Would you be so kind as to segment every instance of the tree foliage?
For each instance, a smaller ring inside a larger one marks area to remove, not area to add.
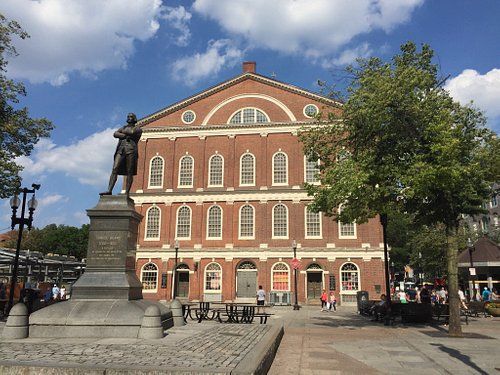
[[[19,97],[26,95],[25,86],[20,82],[16,82],[6,77],[8,61],[7,57],[17,56],[16,50],[12,43],[12,37],[23,39],[30,37],[17,22],[6,19],[0,12],[0,198],[5,198],[13,194],[20,185],[21,181],[19,174],[23,168],[14,162],[16,157],[30,155],[34,145],[42,137],[48,136],[53,127],[50,121],[44,118],[35,119],[30,117],[27,107],[18,109]]]
[[[490,182],[494,180],[491,151],[494,147],[494,134],[484,127],[485,119],[482,113],[471,106],[463,106],[453,100],[447,91],[441,87],[445,80],[439,79],[437,66],[432,62],[433,50],[424,44],[419,52],[414,43],[409,42],[401,46],[401,52],[386,63],[379,58],[359,59],[358,65],[347,67],[353,78],[348,88],[348,99],[342,107],[342,120],[330,113],[326,123],[320,122],[317,127],[305,131],[301,136],[307,153],[321,160],[320,175],[322,185],[308,185],[308,192],[314,196],[313,208],[334,216],[343,222],[363,222],[377,214],[388,214],[394,211],[411,213],[419,224],[435,225],[442,224],[446,231],[447,254],[450,302],[451,306],[450,329],[451,334],[460,334],[458,307],[456,258],[458,250],[457,231],[462,214],[474,214],[482,211],[480,204],[489,194]]]

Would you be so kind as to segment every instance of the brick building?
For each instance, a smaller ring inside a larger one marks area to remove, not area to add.
[[[168,300],[172,297],[172,271],[174,267],[174,243],[177,238],[179,245],[179,261],[177,283],[177,296],[194,300],[219,301],[254,301],[257,285],[262,285],[273,303],[290,303],[294,289],[292,244],[295,240],[300,267],[298,271],[298,297],[300,303],[317,302],[322,289],[334,290],[340,303],[354,303],[356,290],[367,290],[375,298],[384,289],[382,236],[378,217],[365,224],[341,224],[323,215],[307,212],[307,205],[311,200],[303,188],[304,181],[315,182],[316,163],[307,162],[296,133],[312,121],[316,111],[334,111],[333,101],[297,87],[257,74],[254,62],[246,62],[240,75],[163,109],[139,121],[144,125],[139,148],[139,166],[132,190],[137,211],[144,216],[139,231],[136,268],[143,285],[144,298]]]

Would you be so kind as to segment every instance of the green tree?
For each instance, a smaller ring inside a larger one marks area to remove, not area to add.
[[[461,335],[459,311],[457,254],[458,250],[457,233],[462,212],[473,214],[481,211],[480,202],[488,196],[488,181],[492,181],[490,146],[494,135],[484,127],[485,120],[482,113],[470,106],[462,106],[454,101],[442,87],[444,80],[439,80],[437,66],[432,62],[433,52],[426,44],[418,52],[414,43],[409,42],[401,46],[401,53],[394,56],[390,62],[383,62],[380,58],[360,59],[357,65],[347,69],[353,78],[348,88],[348,99],[342,107],[342,119],[329,113],[327,123],[322,122],[301,135],[307,153],[321,159],[320,177],[322,182],[320,186],[308,185],[308,192],[314,196],[313,208],[334,216],[343,222],[363,222],[377,214],[386,215],[394,211],[412,213],[418,224],[436,225],[441,223],[446,229],[448,286],[450,299],[450,335]]]
[[[26,96],[25,86],[20,82],[16,82],[6,77],[8,61],[6,57],[18,55],[11,39],[16,36],[22,39],[30,37],[17,22],[6,19],[0,12],[0,198],[11,196],[20,185],[21,181],[19,174],[23,168],[14,162],[16,157],[23,156],[29,156],[34,146],[40,138],[48,136],[53,127],[50,121],[44,118],[36,119],[30,117],[27,108],[16,108],[19,102],[19,96]]]

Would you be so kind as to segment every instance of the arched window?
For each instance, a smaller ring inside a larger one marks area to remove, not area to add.
[[[163,180],[164,164],[163,158],[159,156],[156,156],[151,159],[150,164],[149,184],[149,188],[161,188],[163,184]]]
[[[220,206],[214,205],[208,209],[207,222],[207,239],[222,239],[222,210]]]
[[[205,271],[205,291],[221,291],[222,279],[222,271],[221,266],[217,263],[211,263],[206,266]]]
[[[193,169],[194,161],[192,157],[187,155],[188,156],[184,156],[180,159],[179,166],[179,181],[178,183],[179,187],[193,187]]]
[[[273,209],[273,238],[288,238],[288,212],[287,207],[283,204],[276,204]]]
[[[255,219],[254,212],[254,208],[250,205],[246,204],[240,208],[239,227],[239,239],[254,239],[254,223],[255,225],[254,217]]]
[[[230,118],[229,123],[235,124],[238,123],[262,123],[269,122],[269,118],[264,112],[258,109],[254,108],[244,108],[239,110],[233,114]]]
[[[359,291],[359,270],[357,266],[353,263],[345,263],[341,268],[341,291]]]
[[[191,209],[187,206],[183,206],[178,209],[177,215],[176,238],[181,239],[190,239],[191,231]]]
[[[322,238],[321,212],[316,213],[309,210],[307,206],[305,208],[305,238]]]
[[[144,291],[156,291],[157,287],[158,273],[158,267],[153,263],[147,263],[142,267],[141,272],[141,279],[142,287]]]
[[[156,206],[152,206],[147,210],[146,217],[146,221],[145,240],[158,240],[160,237],[160,209]]]
[[[288,170],[287,156],[284,152],[277,152],[273,157],[273,185],[288,185],[288,179],[287,168]]]
[[[290,273],[288,265],[284,263],[280,262],[275,264],[272,269],[271,278],[272,291],[290,291]]]
[[[305,156],[305,166],[304,179],[306,183],[315,184],[319,183],[319,177],[318,179],[320,161],[319,159],[311,161],[308,156]]]
[[[213,155],[209,160],[209,179],[208,186],[223,186],[223,157],[220,155]]]
[[[245,261],[241,263],[240,263],[237,269],[240,270],[256,270],[257,268],[255,264],[253,262],[249,261]]]
[[[255,185],[255,158],[251,153],[246,153],[241,156],[240,162],[240,185],[248,185],[252,186]]]

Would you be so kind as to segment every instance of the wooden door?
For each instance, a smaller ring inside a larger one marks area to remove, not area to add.
[[[188,297],[189,295],[189,272],[181,272],[177,272],[178,277],[177,292],[177,296],[180,297]]]
[[[307,275],[307,297],[309,300],[320,299],[322,291],[322,273],[320,272],[308,272]]]
[[[237,271],[237,298],[255,298],[257,289],[257,284],[256,286],[257,280],[257,273],[253,271]]]

